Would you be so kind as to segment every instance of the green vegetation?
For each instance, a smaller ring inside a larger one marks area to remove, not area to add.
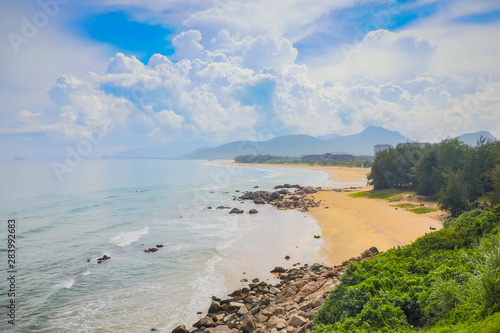
[[[308,165],[335,166],[358,167],[370,167],[373,161],[367,160],[358,160],[354,159],[348,160],[328,161],[330,160],[312,161],[305,162],[301,160],[303,159],[282,156],[272,155],[242,155],[235,157],[235,163],[246,163],[269,164],[285,164]]]
[[[377,190],[365,191],[355,192],[348,195],[348,196],[356,198],[359,197],[364,197],[372,199],[382,199],[394,201],[400,201],[403,196],[407,194],[412,195],[416,194],[416,192],[404,191],[393,189],[389,189],[385,190]]]
[[[437,211],[437,209],[428,207],[419,206],[409,203],[401,203],[403,204],[392,205],[390,206],[401,208],[417,214],[425,214],[431,212]]]
[[[283,156],[271,155],[241,155],[235,157],[235,162],[240,163],[248,163],[271,164],[304,164],[300,158],[292,158]]]
[[[347,332],[443,332],[499,332],[500,326],[500,233],[500,204],[492,208],[477,209],[464,213],[457,218],[449,218],[444,224],[444,229],[422,236],[412,244],[387,251],[375,258],[350,264],[340,279],[341,283],[331,291],[327,300],[315,317],[314,333]]]
[[[395,147],[377,153],[368,180],[373,185],[375,190],[386,189],[393,189],[414,190],[417,194],[437,197],[440,207],[448,211],[455,217],[468,210],[477,208],[479,204],[477,200],[486,194],[493,203],[498,203],[500,199],[500,141],[494,141],[479,140],[476,147],[471,147],[457,140],[457,139],[443,141],[439,144],[429,145],[423,147],[419,144],[415,143],[400,144]]]

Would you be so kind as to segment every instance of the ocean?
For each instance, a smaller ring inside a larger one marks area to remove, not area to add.
[[[49,161],[13,161],[0,163],[0,215],[4,220],[0,232],[2,260],[0,264],[1,313],[0,332],[149,332],[153,328],[167,333],[179,324],[192,325],[199,317],[198,312],[206,312],[213,296],[224,298],[230,292],[245,285],[255,277],[271,283],[275,277],[268,272],[276,266],[290,267],[295,263],[323,262],[317,254],[322,241],[312,237],[322,232],[312,218],[297,211],[279,211],[272,207],[234,201],[233,197],[258,186],[260,190],[272,190],[275,185],[287,183],[316,186],[332,186],[327,173],[302,169],[261,166],[236,166],[213,161],[127,160],[86,160],[58,179]],[[8,219],[15,219],[15,296],[9,298],[6,291],[12,287],[9,282],[7,224]],[[8,323],[11,299],[15,300],[15,327]],[[217,206],[237,207],[244,210],[246,214],[237,215]],[[148,254],[143,250],[161,245],[158,251]],[[106,254],[110,259],[98,264],[96,260]],[[252,216],[246,212],[254,207],[260,212]],[[287,254],[292,258],[288,261],[284,259]]]

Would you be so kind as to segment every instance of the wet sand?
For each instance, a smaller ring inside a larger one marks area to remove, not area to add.
[[[431,226],[439,230],[443,227],[440,220],[444,212],[440,211],[423,214],[417,214],[391,205],[409,202],[408,200],[393,202],[381,199],[355,198],[349,196],[350,193],[372,189],[371,185],[362,187],[348,192],[323,191],[313,194],[317,201],[322,200],[320,207],[310,208],[309,213],[317,222],[322,231],[323,245],[319,254],[323,257],[332,265],[338,265],[343,261],[357,256],[365,250],[373,246],[377,247],[379,251],[385,251],[396,246],[408,244],[429,231]],[[348,187],[365,179],[371,169],[365,168],[353,168],[333,166],[272,165],[281,167],[302,168],[326,172],[332,176],[331,181],[345,185],[340,187]],[[413,202],[418,205],[423,204],[428,207],[437,208],[436,203],[428,202]]]

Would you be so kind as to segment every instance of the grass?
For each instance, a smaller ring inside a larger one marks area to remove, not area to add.
[[[385,190],[378,190],[362,191],[349,194],[350,197],[358,198],[359,197],[364,197],[372,199],[382,199],[386,200],[397,201],[401,200],[402,196],[406,194],[417,194],[414,192],[392,189],[387,189]]]
[[[438,211],[439,210],[435,208],[425,207],[419,207],[411,209],[408,210],[416,214],[424,214],[436,211]]]
[[[401,208],[414,213],[417,214],[425,214],[431,212],[437,211],[437,209],[428,207],[419,206],[409,203],[401,203],[403,204],[392,205],[390,206]]]
[[[387,190],[376,190],[364,191],[356,192],[349,194],[350,197],[357,198],[363,197],[373,199],[380,199],[392,201],[400,201],[404,195],[414,195],[417,193],[413,192],[393,189],[389,189]],[[416,214],[425,214],[431,212],[437,211],[438,209],[416,205],[411,203],[402,203],[400,204],[392,205],[390,206],[401,208]],[[422,200],[417,199],[417,201],[422,201]],[[424,201],[428,200],[423,200]]]

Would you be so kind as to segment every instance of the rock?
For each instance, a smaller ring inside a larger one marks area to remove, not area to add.
[[[173,329],[172,333],[186,333],[190,332],[186,329],[185,325],[180,325]]]
[[[165,246],[161,244],[157,244],[156,247],[158,248],[162,248]]]
[[[258,212],[259,211],[255,209],[251,209],[249,212],[249,214],[257,214]]]
[[[243,317],[240,328],[244,333],[252,333],[255,329],[256,327],[254,319],[251,315],[247,314]]]
[[[236,290],[234,291],[227,296],[231,297],[236,297],[241,295],[242,291],[243,290]],[[245,274],[244,272],[243,274]]]
[[[290,317],[289,321],[288,319],[288,323],[290,326],[299,327],[305,325],[308,321],[307,319],[297,314],[292,314]]]
[[[316,308],[320,306],[324,303],[325,299],[320,295],[321,296],[316,297],[312,303],[313,307]]]
[[[111,259],[112,258],[106,255],[103,255],[103,257],[97,259],[97,263],[99,264],[107,260]]]
[[[318,290],[321,286],[319,283],[312,281],[310,282],[309,282],[300,289],[300,294],[303,295],[308,295],[313,293]]]
[[[304,192],[308,194],[312,194],[318,192],[318,190],[317,189],[310,186],[304,188]]]
[[[286,257],[285,255],[285,260],[289,260],[290,258],[291,257],[287,255]]]
[[[159,248],[154,247],[156,248],[152,248],[146,249],[143,251],[146,253],[153,253],[159,250],[157,249]]]
[[[234,302],[230,302],[229,305],[229,309],[231,310],[235,310],[235,309],[239,310],[243,307],[245,307],[244,303]]]
[[[263,310],[262,309],[261,314],[267,317],[271,317],[273,314],[271,311],[267,310]]]
[[[278,307],[274,309],[273,313],[276,315],[284,315],[285,313],[285,309],[281,307]]]
[[[229,214],[243,214],[244,212],[244,211],[237,208],[233,208],[230,212]]]
[[[288,298],[294,296],[297,292],[297,288],[294,286],[290,287],[288,287],[285,291],[283,295],[284,298]]]
[[[257,197],[258,198],[254,199],[254,204],[266,204],[266,202],[263,198]]]
[[[238,311],[237,314],[241,316],[247,314],[248,312],[248,310],[246,306],[241,307]]]
[[[255,278],[251,281],[254,283],[258,283],[259,281],[259,279],[257,278]]]
[[[272,192],[270,196],[270,199],[273,200],[277,200],[282,198],[282,194],[281,196],[280,192],[276,191],[274,192]]]
[[[196,322],[196,323],[192,325],[197,328],[204,327],[210,327],[214,324],[211,318],[207,316],[205,316]]]
[[[231,332],[231,329],[226,325],[219,325],[215,327],[214,332],[215,333],[227,333]]]
[[[287,271],[282,267],[277,266],[270,272],[273,273],[284,273]]]
[[[314,235],[315,240],[316,239],[320,239],[322,237],[319,235]]]
[[[279,289],[275,287],[271,287],[269,291],[271,294],[275,295],[279,293],[280,291]]]
[[[276,317],[277,316],[272,316],[267,322],[267,328],[269,329],[276,328],[276,326],[280,323],[281,323],[286,326],[288,326],[287,322],[284,319]]]
[[[284,322],[280,322],[276,325],[276,329],[279,330],[281,330],[287,327],[287,326]]]
[[[218,303],[214,300],[213,300],[210,305],[209,308],[208,313],[216,313],[219,311],[219,307],[220,308]]]
[[[256,314],[255,318],[255,322],[260,323],[265,323],[268,319],[269,318],[261,313],[257,313],[259,314]]]
[[[255,186],[252,188],[256,189],[254,188],[259,188],[259,186]]]

